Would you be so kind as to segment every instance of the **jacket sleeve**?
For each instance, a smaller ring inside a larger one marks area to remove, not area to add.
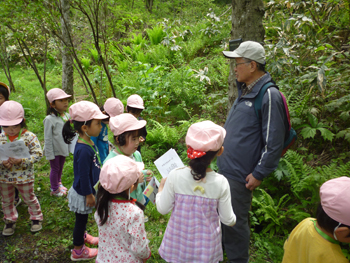
[[[231,199],[230,187],[228,182],[226,178],[223,178],[222,187],[222,192],[221,196],[219,200],[218,209],[219,216],[222,223],[228,226],[232,226],[236,224],[236,216],[232,208]]]
[[[22,167],[27,167],[32,165],[37,162],[39,162],[43,155],[43,154],[40,143],[36,135],[33,134],[33,135],[28,138],[30,139],[29,141],[25,141],[26,146],[29,148],[30,158],[23,158],[22,161]]]
[[[163,189],[162,192],[156,194],[156,205],[158,212],[164,215],[168,213],[173,209],[175,201],[175,194],[171,177],[173,170],[168,176]]]
[[[54,151],[53,146],[53,135],[52,131],[53,127],[52,122],[46,117],[43,122],[44,126],[44,154],[47,160],[51,160],[55,159]]]
[[[148,245],[149,241],[147,237],[143,220],[144,216],[142,211],[139,209],[135,209],[131,216],[131,222],[129,226],[128,227],[128,232],[131,237],[132,241],[131,244],[130,249],[135,256],[141,259],[148,259],[151,255],[151,251]]]
[[[256,179],[261,180],[266,177],[277,168],[283,148],[285,133],[285,115],[284,104],[281,96],[279,92],[276,88],[271,88],[266,91],[263,98],[261,111],[262,121],[262,138],[264,146],[262,150],[260,159],[257,164],[252,174]]]

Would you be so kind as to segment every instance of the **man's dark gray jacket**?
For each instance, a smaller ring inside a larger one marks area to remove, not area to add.
[[[272,80],[270,74],[266,73],[255,85],[250,93],[242,97],[241,87],[243,83],[237,82],[238,92],[238,98],[230,110],[224,126],[227,133],[224,142],[224,151],[222,155],[218,157],[217,162],[220,173],[229,178],[243,183],[247,183],[245,179],[251,172],[256,179],[261,180],[267,176],[276,169],[283,149],[284,140],[286,132],[286,117],[283,100],[277,88],[273,87],[269,88],[264,95],[261,108],[261,120],[258,119],[254,107],[254,99],[258,94],[263,85]]]

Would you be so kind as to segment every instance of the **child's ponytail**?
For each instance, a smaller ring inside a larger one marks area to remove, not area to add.
[[[81,135],[82,131],[81,129],[83,125],[87,125],[89,128],[93,120],[91,120],[84,122],[77,121],[73,120],[68,120],[64,125],[62,131],[62,135],[65,142],[65,143],[70,144],[76,135],[76,131],[77,132]]]
[[[206,174],[206,170],[209,166],[211,162],[215,156],[218,152],[219,151],[209,151],[203,156],[198,158],[192,159],[189,161],[189,165],[191,168],[191,174],[193,175],[193,179],[197,181],[202,179],[205,178]]]
[[[71,123],[69,119],[68,121],[66,121],[63,127],[62,131],[62,135],[64,140],[66,144],[70,144],[73,139],[76,135],[76,132],[74,128],[73,128]]]

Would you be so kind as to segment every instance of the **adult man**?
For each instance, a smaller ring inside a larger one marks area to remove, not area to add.
[[[226,57],[235,59],[235,73],[237,81],[238,97],[229,113],[224,127],[227,133],[224,143],[224,153],[218,159],[219,173],[223,174],[228,180],[230,185],[232,206],[237,218],[237,223],[233,228],[222,225],[223,237],[223,244],[229,261],[236,263],[245,263],[249,261],[249,247],[250,231],[248,219],[253,190],[260,185],[262,180],[272,172],[277,166],[282,152],[286,129],[285,111],[282,98],[277,88],[272,87],[267,90],[263,97],[261,108],[261,119],[258,118],[254,108],[254,100],[263,86],[272,80],[270,74],[265,71],[265,51],[262,45],[253,41],[244,41],[234,52],[226,51],[222,52]]]

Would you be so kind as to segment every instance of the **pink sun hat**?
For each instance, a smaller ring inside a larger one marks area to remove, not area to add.
[[[124,111],[124,106],[122,102],[119,99],[115,98],[110,98],[108,99],[107,99],[104,105],[104,109],[107,114],[111,117],[114,117],[123,113]]]
[[[134,94],[130,96],[129,96],[127,100],[127,106],[139,109],[144,109],[144,104],[143,100],[139,95],[135,94]]]
[[[139,120],[136,118],[131,114],[127,113],[124,113],[117,116],[110,118],[109,124],[110,128],[113,133],[114,136],[117,136],[127,131],[139,130],[145,126],[147,122],[144,120]]]
[[[205,121],[197,123],[191,125],[187,132],[186,139],[186,144],[194,149],[194,150],[206,152],[211,151],[218,151],[222,147],[226,134],[226,130],[222,127],[216,124],[211,121]]]
[[[67,94],[61,89],[57,88],[52,88],[54,89],[49,90],[46,95],[50,103],[54,102],[52,101],[68,98],[72,96],[68,94]]]
[[[69,110],[70,118],[73,120],[82,122],[87,121],[94,119],[96,119],[100,120],[108,118],[108,116],[102,113],[98,106],[95,104],[89,101],[80,101],[70,106]]]
[[[24,111],[23,106],[19,103],[15,101],[5,101],[0,107],[0,125],[3,126],[14,126],[20,124],[24,118]]]
[[[323,209],[328,216],[339,223],[346,224],[344,225],[350,226],[350,178],[345,176],[337,178],[326,181],[321,187],[320,190],[320,194],[321,204]]]
[[[141,173],[144,168],[144,162],[136,162],[132,159],[124,155],[119,155],[106,161],[103,166],[100,173],[100,183],[105,190],[112,194],[117,194],[129,189],[132,185],[136,183]]]

